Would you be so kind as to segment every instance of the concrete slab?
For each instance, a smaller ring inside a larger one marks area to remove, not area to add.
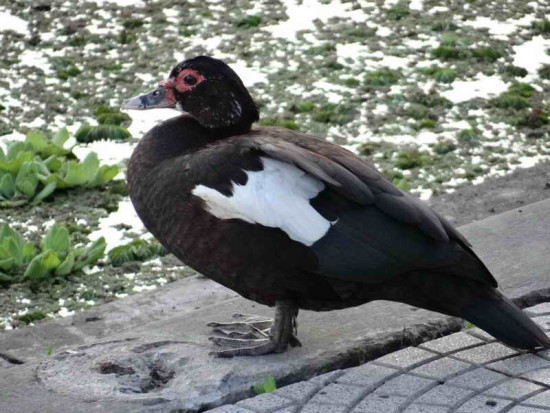
[[[453,359],[474,349],[492,354],[486,347],[496,344],[490,340],[476,340],[475,345],[469,338],[475,332],[470,329],[446,337],[453,346],[445,348],[440,345],[430,346],[431,341],[422,345],[423,351],[415,347],[406,348],[357,367],[344,370],[335,378],[321,386],[313,379],[277,389],[278,402],[293,412],[304,411],[313,404],[319,411],[341,411],[359,413],[385,412],[406,413],[488,412],[513,411],[527,413],[550,407],[550,361],[544,358],[545,351],[523,354],[515,352],[507,358],[497,363],[487,364],[485,359],[474,358],[459,362]],[[240,401],[238,406],[248,406],[256,413],[271,413],[270,409],[258,402],[267,396],[263,395]],[[211,411],[218,413],[230,413],[234,405],[225,405]],[[545,316],[544,308],[531,307],[537,314],[536,321]],[[449,360],[460,364],[449,369]],[[389,362],[394,364],[392,368],[385,367]],[[425,377],[429,370],[431,378]],[[365,380],[362,373],[370,379]]]
[[[5,369],[0,380],[0,411],[25,412],[52,410],[58,412],[90,411],[97,408],[120,412],[131,411],[196,411],[238,401],[253,394],[251,387],[272,374],[281,386],[309,378],[324,372],[360,364],[410,344],[420,343],[457,329],[460,324],[456,319],[395,303],[377,302],[354,308],[328,313],[301,312],[299,319],[299,336],[304,346],[281,354],[255,358],[215,359],[208,354],[213,348],[208,340],[207,321],[225,319],[235,312],[270,315],[272,310],[243,299],[204,279],[193,278],[148,294],[132,297],[80,314],[81,321],[75,319],[44,323],[40,330],[30,329],[28,336],[3,334],[0,340],[0,353],[32,359],[31,353],[40,354],[41,359]],[[499,280],[505,292],[512,297],[523,297],[524,302],[534,304],[550,297],[550,230],[550,200],[546,200],[461,228]],[[45,345],[53,330],[60,339],[65,333],[72,348],[58,351],[52,357],[45,357]],[[403,361],[414,368],[434,360],[423,356],[429,347],[410,353]],[[100,312],[100,324],[93,327],[83,320],[95,310]],[[357,409],[379,400],[375,397],[358,404]],[[454,351],[472,347],[473,339]],[[136,316],[125,326],[124,317]],[[491,355],[487,362],[497,361]],[[441,353],[430,351],[436,358]]]

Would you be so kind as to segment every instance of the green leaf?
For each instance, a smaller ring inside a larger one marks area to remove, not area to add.
[[[47,178],[51,173],[47,166],[45,164],[41,159],[37,157],[33,162],[37,177],[42,181],[46,180]]]
[[[8,148],[7,157],[6,155],[7,160],[11,160],[15,159],[18,155],[18,154],[29,150],[28,146],[25,142],[19,141],[17,141],[9,144]]]
[[[87,265],[90,265],[94,263],[99,259],[103,257],[106,247],[106,243],[104,237],[100,237],[99,239],[93,242],[78,254],[74,267],[76,271],[82,268]]]
[[[64,128],[59,129],[53,136],[51,141],[54,145],[59,147],[63,147],[64,143],[68,140],[70,136],[68,131],[67,128],[63,127]]]
[[[15,267],[16,267],[16,263],[15,259],[11,258],[8,258],[0,260],[0,269],[2,269],[4,271],[8,271]]]
[[[99,170],[99,162],[96,152],[90,152],[82,162],[78,163],[70,160],[67,164],[67,172],[63,180],[67,186],[79,186],[84,185],[94,180]]]
[[[91,187],[104,185],[118,175],[120,168],[116,165],[102,165],[93,181],[92,180],[89,184]]]
[[[70,248],[70,241],[69,232],[66,226],[62,224],[54,224],[50,229],[44,238],[41,243],[41,247],[43,251],[50,250],[56,251],[58,255],[62,257],[66,256]]]
[[[8,283],[8,284],[12,282],[14,277],[10,275],[6,274],[2,272],[0,272],[0,283],[4,283],[2,284]]]
[[[49,171],[54,172],[60,169],[63,165],[63,160],[58,157],[54,155],[52,155],[43,161],[44,165],[48,168]]]
[[[14,260],[14,266],[18,266],[22,265],[22,250],[21,246],[15,238],[5,238],[2,242],[2,248],[7,254],[8,257]]]
[[[75,255],[76,255],[75,251],[71,251],[67,256],[63,262],[59,265],[55,271],[55,275],[60,276],[64,276],[69,274],[73,269],[75,261]]]
[[[33,198],[33,202],[31,202],[35,205],[37,204],[46,198],[54,192],[58,184],[54,181],[49,183],[45,185],[39,193]]]
[[[38,252],[36,248],[32,242],[25,242],[22,249],[21,249],[23,265],[28,263],[36,256]]]
[[[268,393],[275,391],[277,387],[276,388],[276,383],[274,378],[272,375],[268,375],[261,384],[257,385],[254,386],[254,389],[257,394]]]
[[[15,180],[15,185],[16,189],[29,198],[33,197],[35,193],[39,180],[37,176],[36,167],[30,162],[24,162],[21,166]]]
[[[47,275],[55,268],[59,266],[61,262],[56,252],[51,250],[40,253],[32,259],[27,268],[23,276],[30,279],[33,281],[38,281],[42,279]]]
[[[38,131],[32,131],[28,133],[27,133],[25,142],[27,142],[31,144],[35,152],[40,152],[45,149],[49,142],[45,135],[42,132]]]
[[[18,152],[16,156],[12,159],[5,160],[0,162],[0,170],[1,170],[15,174],[17,173],[21,166],[25,162],[30,162],[33,160],[34,156],[33,152],[26,151],[22,152]]]
[[[85,178],[85,183],[89,183],[94,180],[97,175],[99,171],[99,167],[100,163],[96,152],[90,152],[86,157],[81,163],[81,169],[83,174]]]
[[[5,152],[4,151],[2,147],[0,147],[0,160],[5,160],[6,158]]]
[[[8,199],[13,197],[13,196],[15,192],[15,182],[12,175],[10,173],[4,174],[0,180],[0,195]]]
[[[25,242],[22,236],[16,231],[12,229],[9,225],[5,224],[0,227],[0,243],[3,243],[5,239],[14,239],[21,250],[23,247]]]

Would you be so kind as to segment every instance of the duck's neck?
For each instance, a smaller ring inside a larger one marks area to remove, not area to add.
[[[207,145],[212,142],[235,135],[247,133],[251,129],[251,124],[238,124],[222,128],[207,128],[202,126],[193,118],[187,115],[183,115],[178,117],[170,119],[157,126],[144,136],[135,150],[132,158],[139,158],[142,167],[152,167],[165,160],[173,158],[196,150]]]

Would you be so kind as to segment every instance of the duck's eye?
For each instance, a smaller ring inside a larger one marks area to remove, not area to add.
[[[158,96],[160,92],[157,90],[156,90],[151,94],[154,96]]]
[[[183,80],[188,85],[194,85],[197,83],[197,79],[195,76],[188,74],[190,75],[185,76]]]

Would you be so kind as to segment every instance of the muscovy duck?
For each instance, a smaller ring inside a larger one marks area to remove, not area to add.
[[[260,118],[256,105],[238,75],[225,62],[206,56],[199,56],[184,61],[174,67],[168,78],[150,93],[130,99],[122,106],[127,109],[177,108],[184,113],[153,128],[141,139],[128,164],[128,190],[137,213],[151,233],[170,251],[189,266],[249,299],[276,308],[274,322],[266,335],[259,326],[265,327],[265,320],[254,319],[233,323],[212,325],[229,335],[215,340],[219,344],[230,344],[229,348],[217,352],[218,356],[256,355],[285,351],[289,345],[300,345],[296,335],[296,317],[300,308],[321,311],[341,309],[380,299],[402,302],[468,320],[510,346],[527,349],[550,346],[550,340],[533,321],[496,289],[497,283],[465,238],[447,221],[419,200],[393,186],[373,166],[342,147],[303,133],[276,127],[251,127]]]

